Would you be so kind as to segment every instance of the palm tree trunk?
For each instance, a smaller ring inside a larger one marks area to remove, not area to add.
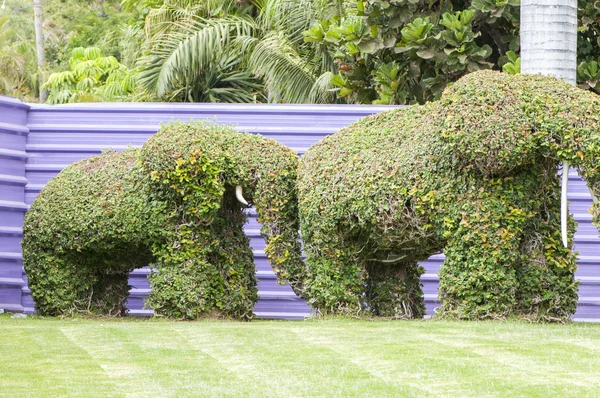
[[[540,73],[554,76],[564,80],[574,85],[576,81],[577,23],[577,0],[521,0],[521,28],[520,32],[521,50],[521,73]]]
[[[42,0],[33,0],[34,8],[34,22],[36,41],[36,48],[38,67],[38,75],[40,90],[40,102],[43,103],[47,100],[47,90],[41,88],[44,82],[43,76],[43,72],[45,67],[45,56],[44,43],[43,28],[42,5]]]

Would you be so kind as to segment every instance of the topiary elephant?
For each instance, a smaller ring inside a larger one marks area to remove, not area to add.
[[[304,296],[319,310],[333,312],[365,312],[377,315],[413,318],[425,313],[419,276],[424,272],[417,262],[443,250],[446,258],[440,272],[441,316],[467,319],[503,318],[515,316],[546,320],[566,320],[574,313],[577,301],[576,258],[571,246],[575,223],[564,211],[562,234],[560,180],[557,171],[560,164],[577,166],[595,198],[600,195],[600,98],[594,94],[575,88],[553,78],[527,75],[509,76],[489,70],[468,75],[446,89],[440,102],[394,110],[364,118],[317,143],[302,157],[298,173],[299,214],[307,258],[302,273]],[[600,218],[600,206],[594,204],[593,211],[595,222]]]
[[[23,244],[24,264],[37,311],[42,314],[57,315],[83,311],[106,314],[123,314],[128,293],[128,274],[134,269],[153,262],[150,284],[152,288],[148,302],[156,313],[179,318],[196,318],[205,314],[221,314],[250,320],[257,297],[254,261],[248,240],[242,229],[246,216],[243,210],[251,202],[255,205],[267,243],[266,252],[280,278],[294,279],[282,270],[302,268],[291,264],[300,261],[295,181],[298,158],[293,150],[262,136],[235,132],[234,128],[207,123],[175,124],[163,128],[148,140],[142,149],[107,153],[75,163],[61,172],[39,193],[25,219]]]

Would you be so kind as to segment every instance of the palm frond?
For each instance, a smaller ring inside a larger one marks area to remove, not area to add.
[[[254,27],[252,21],[245,18],[229,17],[217,20],[210,20],[200,19],[191,23],[179,26],[180,31],[172,33],[157,43],[147,56],[143,57],[140,61],[141,72],[139,82],[145,88],[155,93],[160,97],[177,85],[177,81],[183,79],[187,73],[188,78],[195,75],[199,71],[211,67],[211,63],[218,54],[222,54],[235,37],[241,35],[250,35]]]
[[[295,48],[288,43],[283,35],[279,34],[271,34],[256,44],[249,60],[250,67],[255,74],[264,80],[271,95],[277,97],[280,101],[292,103],[306,103],[310,101],[310,90],[317,78],[312,74],[301,56],[296,52]]]
[[[309,95],[309,99],[311,103],[330,103],[334,102],[336,97],[334,92],[336,88],[331,84],[331,80],[334,74],[334,73],[328,71],[319,76],[311,88]]]

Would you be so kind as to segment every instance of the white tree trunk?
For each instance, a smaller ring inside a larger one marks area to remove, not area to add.
[[[33,0],[34,7],[34,23],[36,42],[36,48],[38,68],[38,73],[40,88],[40,102],[43,103],[47,100],[47,90],[42,90],[41,87],[44,82],[43,76],[43,72],[45,68],[45,54],[44,43],[43,28],[42,5],[42,0]]]
[[[521,19],[520,32],[521,54],[521,72],[530,74],[539,73],[555,76],[574,85],[576,81],[577,23],[577,0],[521,0]]]

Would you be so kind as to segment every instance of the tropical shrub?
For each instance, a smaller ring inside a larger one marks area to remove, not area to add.
[[[158,1],[150,0],[127,0],[124,4],[129,9],[143,10],[148,37],[146,41],[147,49],[137,62],[141,70],[140,83],[147,92],[162,100],[192,102],[257,102],[272,101],[292,103],[321,102],[331,101],[332,97],[327,91],[328,83],[319,81],[321,74],[334,71],[332,60],[320,46],[304,42],[303,31],[309,28],[313,21],[331,17],[336,9],[326,0],[274,0],[238,2],[231,0],[219,0],[208,2],[183,2],[175,0]]]
[[[42,87],[49,90],[48,103],[53,104],[76,102],[116,101],[124,100],[136,90],[137,84],[137,76],[136,72],[119,63],[114,56],[104,56],[99,48],[94,47],[86,48],[80,47],[73,50],[69,63],[71,70],[51,74],[46,82]]]
[[[302,292],[312,305],[324,312],[366,313],[398,317],[420,317],[424,312],[419,276],[423,271],[417,263],[442,250],[446,256],[440,275],[440,316],[467,319],[504,318],[514,316],[543,320],[568,320],[575,310],[577,299],[577,283],[574,278],[576,255],[571,246],[575,222],[569,217],[568,228],[569,247],[562,247],[560,227],[560,192],[557,168],[562,160],[576,166],[596,197],[600,196],[600,134],[600,99],[593,94],[548,77],[525,75],[512,76],[490,71],[480,71],[466,76],[445,90],[440,101],[404,109],[398,109],[364,118],[317,143],[306,152],[300,163],[298,188],[301,229],[307,255]],[[600,207],[597,203],[592,209],[596,223],[600,216]]]
[[[467,73],[483,69],[497,69],[514,74],[519,51],[520,0],[427,1],[417,0],[357,0],[349,4],[344,13],[325,20],[315,21],[310,29],[305,32],[306,41],[321,44],[336,63],[336,74],[329,79],[336,88],[337,97],[353,103],[414,104],[439,99],[445,87]],[[577,50],[578,60],[581,64],[578,80],[584,86],[595,88],[597,68],[588,65],[600,58],[600,30],[597,23],[600,12],[600,3],[595,1],[578,0],[578,18],[579,22]]]
[[[8,16],[0,16],[0,94],[31,100],[37,96],[37,90],[39,86],[39,77],[37,69],[35,49],[32,44],[21,39],[23,32]]]

